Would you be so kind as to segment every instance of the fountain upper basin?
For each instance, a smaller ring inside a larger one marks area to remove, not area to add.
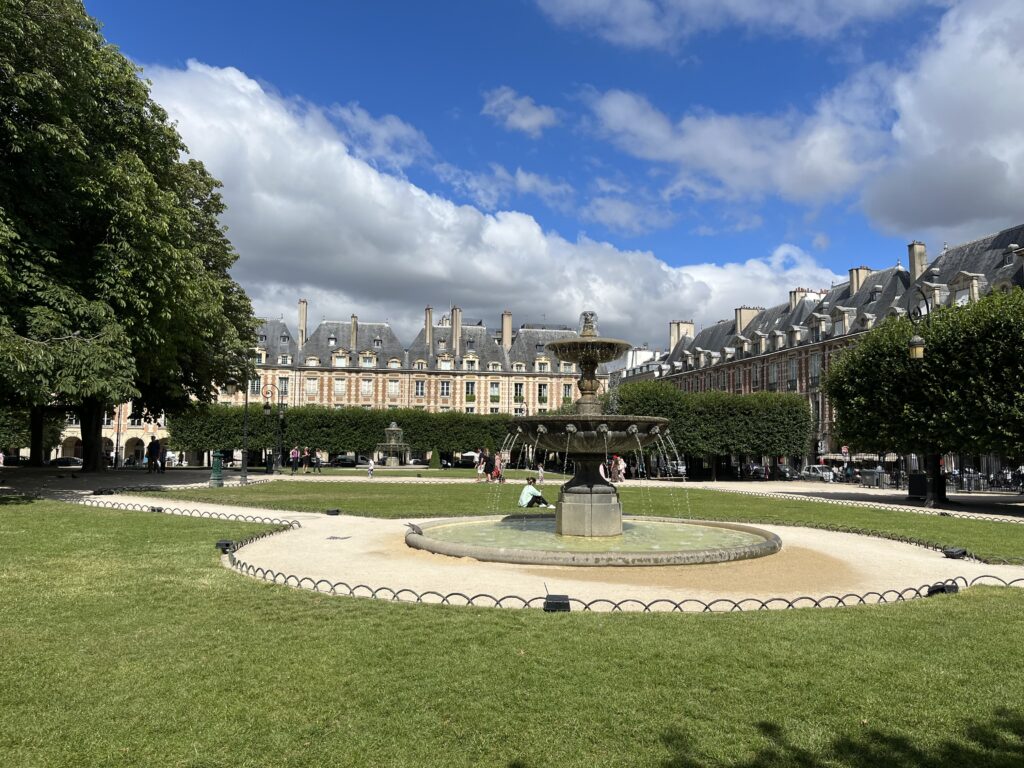
[[[655,442],[668,426],[669,420],[665,418],[604,414],[585,415],[571,414],[567,415],[545,415],[518,417],[513,420],[511,430],[521,429],[528,441],[547,451],[563,452],[567,450],[570,455],[603,455],[608,452],[623,453],[650,445]]]

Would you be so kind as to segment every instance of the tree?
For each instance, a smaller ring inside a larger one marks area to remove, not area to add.
[[[248,299],[226,271],[237,258],[218,221],[223,209],[216,182],[198,162],[185,158],[187,150],[162,109],[152,101],[136,67],[106,43],[78,0],[5,0],[0,25],[0,231],[0,394],[17,396],[17,402],[32,407],[35,426],[42,408],[75,409],[81,417],[85,468],[101,468],[101,415],[113,404],[134,397],[138,409],[156,413],[183,408],[191,399],[210,400],[212,387],[240,368],[256,327]]]

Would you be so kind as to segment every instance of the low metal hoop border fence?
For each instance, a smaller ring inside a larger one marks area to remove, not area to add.
[[[281,526],[281,530],[297,529],[302,527],[298,520],[233,513],[226,513],[139,503],[106,501],[89,498],[76,501],[78,505],[110,509],[149,512],[153,513],[241,522],[254,523]]]

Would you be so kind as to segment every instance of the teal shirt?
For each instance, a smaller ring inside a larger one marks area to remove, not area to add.
[[[532,497],[541,496],[541,492],[533,485],[527,484],[522,491],[517,505],[521,507],[526,507]]]

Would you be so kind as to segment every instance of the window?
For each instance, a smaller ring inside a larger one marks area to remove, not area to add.
[[[315,357],[307,357],[305,361],[305,366],[319,366],[320,362],[319,358]]]
[[[375,356],[371,355],[361,355],[360,358],[360,367],[369,368],[375,367],[376,360]]]
[[[478,365],[478,361],[474,358],[472,359],[465,359],[463,364],[464,370],[471,371],[477,370]]]
[[[315,378],[305,378],[305,393],[308,395],[316,395],[318,392],[318,380]]]
[[[280,355],[278,359],[278,365],[291,365],[291,355]]]
[[[79,418],[76,414],[68,413],[66,416],[66,426],[79,426],[80,423]]]
[[[488,370],[493,371],[501,371],[501,364],[498,362],[492,362],[488,364]]]
[[[364,378],[360,383],[360,394],[364,396],[369,396],[373,394],[373,380]]]
[[[513,399],[515,403],[520,403],[524,401],[524,384],[521,382],[515,382],[513,385]]]
[[[104,414],[103,419],[103,427],[109,427],[113,426],[114,412],[109,412]]]
[[[573,373],[574,364],[569,362],[560,362],[560,371],[563,373]]]
[[[489,399],[491,403],[496,403],[500,401],[500,382],[491,381],[493,382],[489,382]]]
[[[466,381],[465,384],[465,398],[467,402],[475,401],[476,389],[476,382],[472,381]]]
[[[549,371],[549,363],[545,361],[540,361],[536,363],[536,371],[539,372],[545,373]]]
[[[571,400],[572,396],[572,384],[563,384],[563,399],[567,400]]]
[[[811,355],[808,360],[808,372],[809,386],[816,387],[820,384],[821,359],[821,355],[816,353]]]
[[[249,391],[250,395],[259,395],[261,391],[261,379],[257,377],[249,381]]]
[[[349,363],[349,359],[347,355],[335,355],[333,359],[333,367],[347,367]]]
[[[335,335],[331,334],[328,338],[328,344],[330,347],[334,347],[337,343],[337,338]]]
[[[451,381],[440,381],[440,397],[451,397]]]
[[[422,360],[416,360],[414,367],[417,370],[426,370],[426,362]]]
[[[395,379],[389,379],[387,385],[387,393],[389,397],[396,397],[400,395],[400,381]]]
[[[416,380],[414,383],[415,388],[414,391],[416,397],[425,397],[425,380]]]
[[[837,336],[845,333],[845,316],[836,318],[833,327],[833,335]]]
[[[494,414],[500,413],[500,409],[497,407],[490,407],[489,409],[489,413]]]
[[[453,370],[453,360],[449,357],[445,357],[438,360],[438,370]]]
[[[278,388],[280,397],[287,397],[289,393],[289,389],[290,377],[278,377]]]
[[[468,406],[465,408],[465,412],[470,414],[475,413],[475,407],[473,406]]]
[[[447,340],[443,338],[437,340],[437,346],[438,352],[445,352],[447,347]]]
[[[525,408],[521,406],[517,406],[514,410],[514,414],[517,416],[521,416],[525,415]]]
[[[134,427],[141,427],[143,424],[143,420],[141,416],[133,416],[135,415],[129,417],[128,422],[129,426]]]
[[[968,305],[970,293],[969,288],[955,291],[954,302],[955,306],[963,306]]]
[[[542,383],[538,385],[537,394],[539,403],[547,403],[548,399],[548,384]]]
[[[266,342],[267,338],[268,337],[264,334],[260,334],[258,337],[258,341],[261,342]]]
[[[282,343],[286,343],[290,341],[290,337],[286,334],[282,334],[280,337],[280,342]]]
[[[342,378],[335,378],[333,384],[333,392],[336,397],[340,397],[345,395],[347,389],[346,384],[346,380]]]
[[[516,372],[525,372],[525,364],[521,363],[522,362],[518,362],[513,365],[513,370]]]
[[[388,369],[399,369],[401,366],[401,362],[398,358],[393,358],[388,361]]]
[[[382,345],[382,341],[379,337],[375,337],[373,341],[373,345],[374,349],[381,349]]]

